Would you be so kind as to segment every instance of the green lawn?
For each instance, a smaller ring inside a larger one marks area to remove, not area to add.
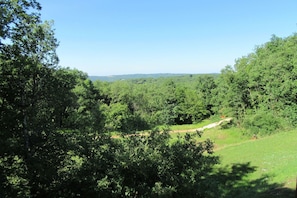
[[[211,119],[206,119],[200,122],[195,124],[191,124],[177,125],[171,125],[169,128],[174,131],[177,130],[187,130],[200,128],[207,125],[215,122],[220,121],[220,119],[218,118],[213,118]]]
[[[247,141],[251,139],[249,138],[251,137],[243,136],[241,131],[239,129],[233,128],[221,130],[219,126],[217,127],[212,129],[208,129],[204,130],[202,137],[199,139],[202,140],[210,139],[214,142],[215,148],[215,150],[224,149],[222,148],[228,147],[232,145],[242,143]],[[178,136],[182,136],[186,134],[181,132],[179,133],[172,133],[171,136],[173,140],[174,141],[177,137]],[[202,125],[204,126],[209,124],[211,123],[206,123],[208,124]],[[187,132],[190,133],[196,133],[194,132]],[[183,129],[185,130],[187,130],[188,129]],[[183,130],[182,129],[178,129],[181,130]]]
[[[287,187],[294,188],[296,183],[297,169],[297,130],[293,131],[275,134],[270,136],[255,140],[244,141],[240,143],[227,145],[227,146],[217,150],[216,153],[217,155],[221,156],[222,162],[223,165],[235,163],[241,163],[250,162],[252,165],[257,167],[257,170],[250,176],[252,180],[253,179],[268,175],[269,182],[283,183]]]
[[[239,163],[242,164],[250,164],[251,167],[255,167],[255,170],[244,179],[246,189],[237,197],[294,197],[294,192],[296,184],[297,168],[297,130],[282,132],[269,136],[256,139],[252,139],[252,137],[243,136],[242,131],[236,128],[233,128],[221,130],[220,127],[204,131],[201,140],[209,138],[213,141],[215,146],[214,150],[216,155],[220,156],[221,162],[220,167],[224,167]],[[172,137],[174,141],[178,134],[174,133]],[[178,135],[183,135],[186,133],[181,133]],[[260,185],[257,189],[256,185]]]

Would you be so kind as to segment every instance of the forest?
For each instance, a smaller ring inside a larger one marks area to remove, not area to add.
[[[58,44],[50,21],[42,21],[40,14],[41,5],[36,0],[2,0],[0,4],[1,21],[0,28],[0,197],[161,197],[233,197],[240,192],[249,188],[249,183],[239,189],[243,177],[253,169],[246,164],[234,164],[227,168],[217,168],[221,162],[220,156],[215,154],[213,140],[200,138],[204,135],[200,131],[179,136],[173,142],[170,132],[171,126],[199,123],[206,119],[231,117],[233,122],[226,124],[225,128],[235,128],[246,137],[263,137],[287,131],[295,128],[297,124],[297,33],[284,38],[273,35],[270,41],[255,47],[254,51],[237,59],[233,66],[229,65],[222,69],[220,74],[193,74],[153,78],[143,78],[120,80],[109,82],[89,79],[88,74],[78,70],[59,66],[59,60],[56,51]],[[150,133],[142,136],[143,130]]]

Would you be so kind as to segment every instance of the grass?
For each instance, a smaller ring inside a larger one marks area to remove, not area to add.
[[[213,119],[206,119],[200,122],[195,124],[191,124],[177,125],[172,125],[169,127],[170,129],[175,131],[176,130],[187,130],[200,128],[204,126],[212,123],[215,122],[219,121],[220,119],[215,120]]]
[[[169,125],[171,126],[164,125],[160,125],[154,128],[161,130],[161,131],[164,129],[169,129],[170,131],[187,130],[195,129],[200,128],[207,125],[221,120],[218,116],[214,116],[208,119],[202,120],[201,122],[193,124],[175,125]],[[112,136],[119,136],[123,133],[122,132],[114,131],[108,133]],[[132,133],[139,134],[146,133],[152,131],[150,130],[146,130],[142,131],[136,131]]]
[[[251,175],[250,174],[250,179],[253,179],[265,176],[268,176],[269,182],[282,183],[286,187],[294,189],[295,185],[295,181],[297,173],[297,131],[283,132],[259,139],[255,140],[244,141],[236,144],[227,146],[217,150],[216,154],[220,156],[222,161],[222,165],[225,165],[235,163],[243,163],[250,162],[252,165],[257,167],[256,171]]]
[[[252,137],[244,136],[241,130],[236,128],[233,128],[221,130],[220,127],[204,131],[201,140],[210,139],[214,142],[214,147],[215,155],[219,156],[221,160],[219,167],[224,167],[234,164],[250,164],[251,167],[255,167],[255,171],[251,173],[245,178],[247,182],[246,186],[255,185],[255,183],[249,185],[249,182],[257,181],[261,187],[257,188],[255,186],[250,190],[243,191],[239,197],[293,197],[296,185],[297,167],[297,130],[282,132],[257,139],[252,139]],[[172,142],[176,139],[178,135],[183,135],[186,133],[181,133],[177,134],[175,132],[172,136]],[[267,183],[267,185],[263,187],[262,182]],[[258,191],[257,195],[254,194]]]
[[[222,119],[218,116],[213,116],[208,119],[202,120],[201,122],[193,124],[174,125],[171,125],[170,124],[169,129],[173,131],[182,130],[187,130],[200,128],[209,124],[220,121]],[[158,128],[163,129],[161,128],[166,128],[166,126],[162,125],[161,125],[156,128]]]
[[[216,127],[216,128],[204,130],[202,137],[199,139],[202,141],[208,139],[212,140],[214,142],[215,150],[222,149],[229,146],[234,144],[238,144],[242,142],[244,142],[250,139],[249,137],[245,136],[243,136],[241,131],[239,129],[233,128],[221,130],[220,127]],[[173,142],[176,138],[177,140],[177,136],[182,136],[186,134],[187,133],[172,133],[171,136]],[[187,132],[190,133],[196,133],[194,132]],[[207,123],[206,125],[209,124],[211,123]]]

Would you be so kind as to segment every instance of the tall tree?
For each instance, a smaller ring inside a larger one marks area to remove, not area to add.
[[[5,196],[12,197],[17,196],[24,197],[32,193],[38,195],[42,186],[47,185],[50,180],[48,178],[53,177],[51,171],[55,167],[47,168],[45,165],[52,156],[49,155],[56,155],[54,151],[49,152],[49,148],[55,149],[49,139],[51,139],[51,132],[54,127],[52,123],[52,108],[49,108],[50,97],[48,97],[49,90],[52,90],[50,82],[58,63],[58,59],[55,51],[58,44],[51,27],[53,23],[47,22],[42,22],[38,13],[41,8],[39,4],[34,0],[2,0],[0,8],[1,17],[0,32],[0,114],[1,141],[0,158],[1,177],[6,179],[1,181],[1,192],[7,192]],[[14,170],[10,167],[16,167]],[[52,159],[58,159],[58,157]]]
[[[296,111],[297,107],[296,94],[296,67],[296,45],[297,35],[295,34],[286,38],[280,38],[273,35],[270,41],[257,47],[254,52],[238,59],[235,63],[234,67],[229,66],[224,69],[217,81],[217,87],[214,92],[217,96],[213,98],[215,106],[214,109],[218,112],[237,118],[239,124],[243,123],[246,128],[250,128],[253,133],[261,132],[262,133],[270,133],[283,126],[294,126],[297,122],[297,116]]]

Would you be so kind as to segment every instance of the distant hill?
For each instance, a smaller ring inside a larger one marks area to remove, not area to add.
[[[181,74],[163,73],[158,73],[156,74],[132,74],[120,75],[102,76],[89,76],[89,79],[93,81],[95,81],[97,80],[111,82],[121,80],[135,79],[148,78],[152,78],[169,77],[183,76],[190,75],[198,75],[196,74]],[[215,75],[217,74],[212,74]],[[202,73],[201,75],[203,75]],[[212,75],[211,73],[210,75]]]

